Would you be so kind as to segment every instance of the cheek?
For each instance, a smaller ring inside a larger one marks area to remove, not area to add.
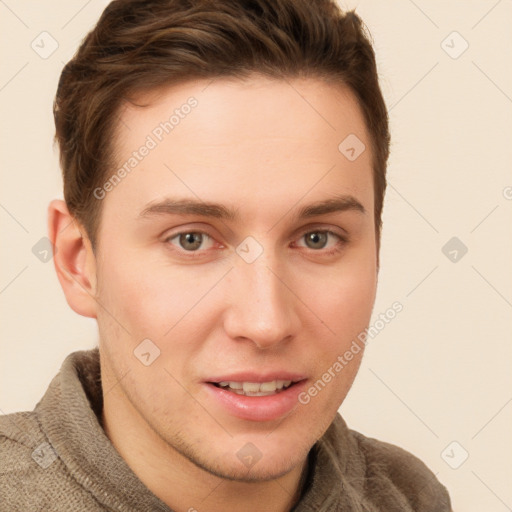
[[[336,334],[329,337],[333,349],[342,349],[346,344],[350,344],[355,337],[368,326],[372,311],[375,298],[377,282],[375,266],[371,260],[366,264],[346,265],[335,271],[326,279],[322,280],[321,284],[311,285],[308,290],[309,301],[318,313],[319,318]]]
[[[328,331],[317,324],[315,333],[310,335],[316,339],[315,351],[309,354],[308,360],[314,362],[313,379],[300,400],[311,417],[327,419],[326,428],[345,398],[357,374],[364,352],[364,346],[358,340],[358,335],[368,327],[374,303],[376,288],[376,276],[370,262],[367,266],[357,265],[337,276],[323,282],[323,286],[316,286],[309,289],[310,302],[318,313],[319,319],[327,325]],[[318,332],[324,332],[325,336],[318,336]]]
[[[372,272],[364,271],[359,272],[354,272],[349,275],[337,286],[334,285],[333,295],[336,294],[339,299],[330,303],[330,310],[332,315],[339,318],[338,323],[342,323],[342,325],[352,325],[360,327],[366,327],[371,315],[375,297],[376,287],[376,277]],[[347,323],[347,319],[351,319],[351,321]]]
[[[220,266],[181,266],[168,263],[164,251],[137,251],[118,253],[111,251],[103,261],[98,273],[100,288],[99,300],[111,315],[103,314],[107,322],[117,321],[126,326],[133,340],[148,338],[158,340],[164,344],[183,329],[196,330],[200,324],[199,320],[207,324],[204,307],[208,306],[208,310],[213,316],[212,291],[226,272],[226,268]]]

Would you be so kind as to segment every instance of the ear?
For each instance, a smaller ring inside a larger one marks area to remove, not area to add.
[[[49,238],[53,245],[54,251],[53,259],[56,272],[69,306],[77,313],[83,316],[96,318],[97,303],[95,299],[96,293],[96,262],[90,241],[84,229],[69,212],[65,202],[61,200],[52,200],[48,208],[48,226]]]

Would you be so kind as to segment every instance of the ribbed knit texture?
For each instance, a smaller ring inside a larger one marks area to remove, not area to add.
[[[109,511],[128,512],[173,512],[144,485],[121,457],[105,434],[100,421],[103,407],[98,348],[91,350],[74,352],[68,356],[43,397],[32,412],[18,412],[0,417],[0,512],[28,511],[83,512]],[[338,414],[324,436],[315,444],[310,453],[310,469],[300,502],[294,507],[293,512],[451,512],[449,494],[428,468],[417,458],[396,446],[366,437],[348,428]]]

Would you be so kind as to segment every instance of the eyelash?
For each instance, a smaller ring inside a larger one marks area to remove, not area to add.
[[[346,243],[349,241],[347,237],[328,229],[309,229],[309,230],[302,232],[298,239],[302,239],[305,235],[313,233],[323,233],[334,236],[339,239],[334,248],[329,250],[319,249],[317,250],[313,249],[309,249],[309,251],[327,256],[331,256],[341,252]],[[184,234],[191,234],[191,233],[204,235],[213,240],[215,239],[206,232],[198,230],[186,230],[184,231],[176,232],[165,238],[164,242],[171,244],[170,241]],[[175,249],[187,258],[198,258],[204,256],[205,250],[187,251],[183,249]]]

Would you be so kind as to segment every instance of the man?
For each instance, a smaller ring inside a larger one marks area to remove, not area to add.
[[[55,268],[69,305],[76,313],[98,319],[99,349],[70,354],[35,410],[1,418],[2,465],[0,473],[2,510],[290,511],[450,511],[448,493],[421,461],[401,449],[349,430],[337,411],[348,392],[360,365],[376,292],[382,208],[389,143],[387,114],[379,87],[374,54],[357,15],[341,12],[332,1],[287,0],[229,1],[119,0],[112,2],[62,73],[55,103],[56,136],[61,152],[65,201],[54,200],[49,207],[49,235],[55,247]]]

